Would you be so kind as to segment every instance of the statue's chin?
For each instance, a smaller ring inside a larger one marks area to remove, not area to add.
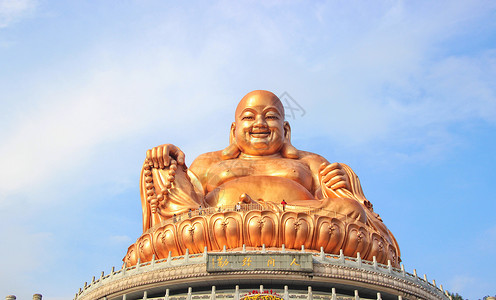
[[[315,199],[307,189],[296,181],[285,178],[270,176],[251,176],[247,177],[243,177],[231,180],[226,182],[207,194],[206,201],[209,206],[213,206],[234,205],[239,202],[241,194],[246,194],[256,201],[260,199],[266,202],[272,202],[278,204],[284,199],[287,201],[298,200],[308,200]]]
[[[249,155],[268,155],[272,154],[272,152],[268,144],[264,143],[252,143],[249,148],[242,149],[242,152]]]
[[[241,140],[237,139],[237,143],[242,153],[249,155],[256,156],[265,156],[274,154],[279,152],[283,145],[283,140],[279,139],[274,139],[270,137],[262,138],[251,137],[248,139]]]
[[[252,142],[252,146],[253,150],[251,151],[266,151],[270,150],[269,144],[265,142]]]

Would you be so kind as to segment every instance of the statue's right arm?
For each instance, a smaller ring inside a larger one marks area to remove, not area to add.
[[[196,210],[200,205],[204,205],[203,200],[203,192],[202,187],[198,184],[198,180],[194,180],[195,176],[187,169],[184,159],[184,154],[177,146],[170,144],[165,144],[153,148],[147,151],[146,157],[141,174],[140,183],[141,197],[143,213],[143,230],[145,231],[151,227],[158,224],[174,215],[179,215],[186,212],[190,209]]]
[[[195,174],[201,183],[201,184],[206,195],[207,191],[208,175],[208,171],[210,167],[221,160],[221,151],[217,151],[213,152],[210,152],[202,154],[195,159],[192,163],[189,169]]]
[[[153,164],[154,168],[162,169],[169,166],[172,158],[176,160],[179,165],[184,165],[185,160],[185,156],[181,149],[175,145],[169,144],[165,144],[158,146],[148,150],[146,155],[148,160]]]

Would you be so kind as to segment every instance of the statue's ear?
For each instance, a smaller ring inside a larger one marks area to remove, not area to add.
[[[285,121],[283,127],[284,125],[284,133],[285,141],[289,141],[287,142],[291,143],[291,130],[290,125],[288,121]]]
[[[235,122],[233,122],[231,126],[229,139],[230,143],[228,147],[226,147],[222,152],[222,156],[220,157],[224,160],[231,159],[238,157],[241,151],[240,150],[236,142],[235,137]]]
[[[291,144],[291,129],[289,123],[290,122],[285,121],[284,124],[284,143],[282,148],[281,151],[282,156],[286,158],[290,158],[295,159],[299,158],[299,153],[297,149],[293,146]]]
[[[235,140],[235,122],[232,122],[231,129],[230,127],[230,132],[229,143],[232,144]]]

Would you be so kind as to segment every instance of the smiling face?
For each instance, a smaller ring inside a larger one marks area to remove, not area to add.
[[[284,109],[278,97],[272,93],[267,91],[253,91],[245,96],[239,103],[235,114],[234,133],[234,137],[240,150],[245,154],[256,156],[261,156],[274,154],[280,151],[284,143]]]

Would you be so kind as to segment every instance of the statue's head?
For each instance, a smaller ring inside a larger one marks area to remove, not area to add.
[[[280,153],[283,157],[298,158],[298,152],[290,143],[290,127],[288,122],[284,120],[284,108],[279,98],[274,94],[268,91],[261,90],[257,90],[247,94],[242,98],[235,111],[235,122],[231,123],[230,146],[224,150],[223,157],[227,159],[236,157],[241,153],[254,156],[263,156]]]

